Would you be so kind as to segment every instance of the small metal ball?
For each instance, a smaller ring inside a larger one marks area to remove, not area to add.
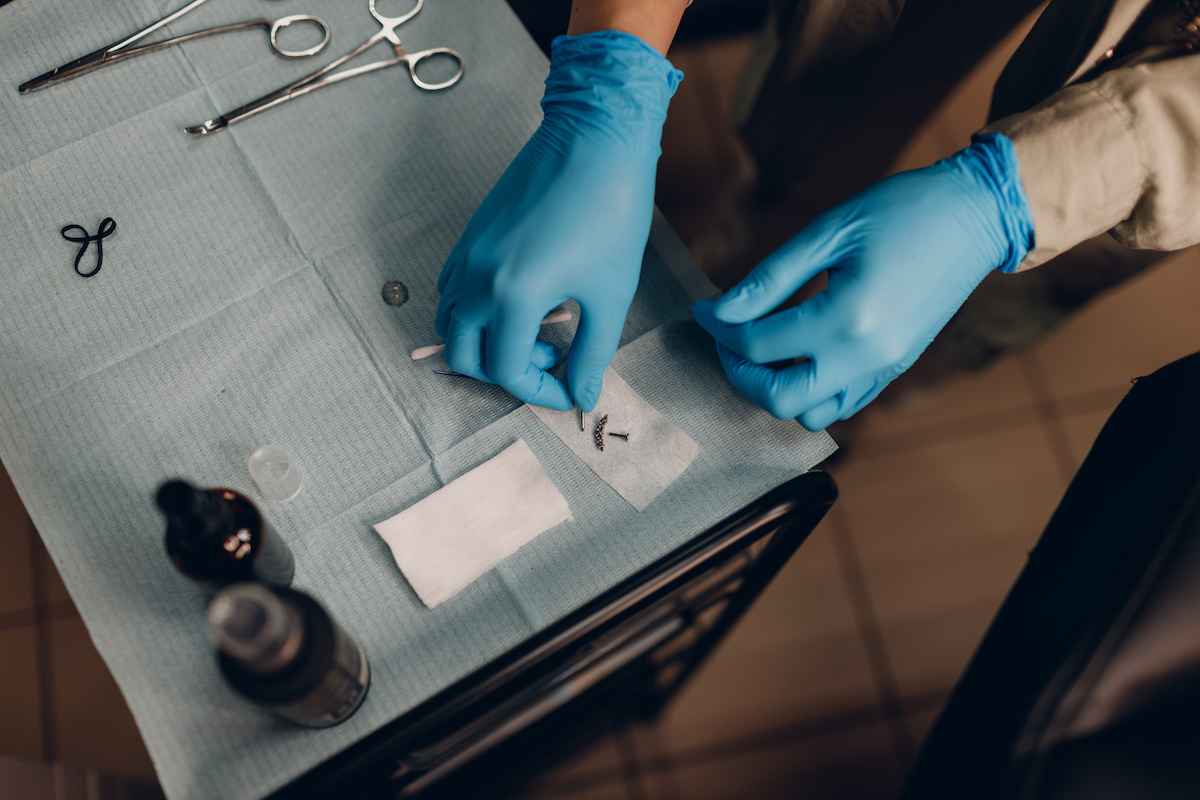
[[[388,281],[383,285],[381,294],[384,301],[389,305],[398,307],[404,304],[409,298],[408,288],[402,283],[398,281]]]

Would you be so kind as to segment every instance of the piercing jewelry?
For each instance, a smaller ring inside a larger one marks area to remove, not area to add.
[[[608,415],[604,415],[597,426],[594,433],[594,441],[601,452],[604,452],[604,442],[603,438],[604,434],[604,430],[608,420]]]
[[[578,410],[579,424],[579,428],[582,433],[585,430],[584,421],[584,415],[581,407],[579,407]]]
[[[629,437],[629,433],[622,433],[610,432],[606,435],[617,437],[628,441]]]

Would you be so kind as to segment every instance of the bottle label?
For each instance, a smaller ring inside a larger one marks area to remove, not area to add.
[[[353,714],[365,699],[370,683],[370,670],[365,653],[355,640],[333,621],[335,632],[335,650],[333,663],[322,681],[308,694],[295,702],[272,708],[275,712],[305,726],[314,727],[326,727],[338,724]]]

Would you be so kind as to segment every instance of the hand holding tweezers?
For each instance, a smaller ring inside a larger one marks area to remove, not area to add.
[[[407,66],[413,81],[420,88],[432,91],[444,89],[458,82],[463,73],[463,58],[457,51],[442,47],[429,49],[409,54],[404,51],[395,28],[415,16],[421,10],[424,0],[417,0],[415,7],[401,17],[384,17],[376,11],[376,0],[369,0],[369,11],[381,25],[382,29],[357,48],[315,72],[270,94],[227,113],[217,119],[184,128],[187,133],[203,135],[216,132],[267,109],[315,90],[350,78],[401,63]],[[417,67],[421,62],[438,55],[445,55],[457,61],[458,69],[454,76],[440,83],[430,83],[418,78]],[[384,39],[392,44],[394,57],[353,68],[331,75],[332,71]]]
[[[293,15],[274,20],[263,18],[212,28],[137,47],[131,46],[146,36],[188,13],[207,0],[193,0],[189,4],[118,43],[100,49],[35,78],[18,87],[20,93],[28,93],[67,80],[110,64],[186,41],[206,36],[255,27],[268,29],[271,47],[280,55],[293,58],[310,56],[320,52],[330,40],[330,30],[327,24],[319,18],[308,15]],[[282,49],[277,42],[278,31],[296,22],[312,22],[323,31],[323,40],[315,46],[296,51]]]

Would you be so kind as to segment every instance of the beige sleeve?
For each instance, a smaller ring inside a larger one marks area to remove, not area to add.
[[[1065,87],[1031,110],[1004,117],[976,134],[1000,133],[1012,139],[1020,165],[1020,176],[1030,205],[1036,242],[1019,269],[1036,266],[1079,243],[1108,230],[1121,243],[1134,249],[1175,250],[1200,242],[1200,53],[1149,61],[1149,49],[1138,60],[1110,70],[1090,81]]]

